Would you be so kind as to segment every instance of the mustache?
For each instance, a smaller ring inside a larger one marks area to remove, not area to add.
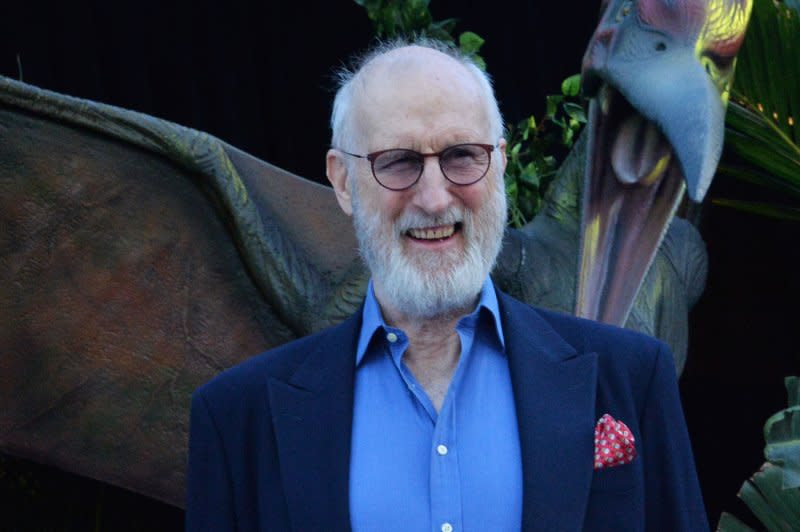
[[[398,234],[403,234],[410,229],[418,228],[425,228],[446,225],[454,225],[463,222],[468,217],[463,207],[454,205],[441,214],[433,215],[418,211],[406,211],[395,221],[395,228]]]

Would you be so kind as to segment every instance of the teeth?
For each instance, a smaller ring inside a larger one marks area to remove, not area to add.
[[[452,225],[433,228],[420,228],[422,229],[413,228],[408,230],[409,235],[416,239],[434,240],[447,238],[453,235],[455,231],[455,226]]]

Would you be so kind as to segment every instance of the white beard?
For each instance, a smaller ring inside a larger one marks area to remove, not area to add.
[[[461,207],[453,207],[441,216],[432,216],[417,212],[407,211],[395,222],[386,219],[376,210],[360,201],[358,186],[353,183],[353,216],[360,252],[388,305],[408,318],[428,319],[467,309],[473,306],[485,280],[493,267],[500,250],[506,222],[506,198],[502,185],[494,186],[486,203],[475,213]],[[419,251],[408,257],[403,249],[402,240],[408,228],[429,227],[452,224],[460,221],[465,250]]]

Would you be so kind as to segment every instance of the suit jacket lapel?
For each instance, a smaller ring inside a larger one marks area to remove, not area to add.
[[[269,383],[269,399],[272,406],[272,420],[276,436],[281,474],[292,528],[298,530],[350,530],[349,501],[349,478],[356,340],[360,325],[360,311],[339,326],[315,338],[309,347],[310,354],[287,382],[271,379]]]
[[[580,354],[562,339],[536,311],[498,292],[517,411],[523,467],[523,530],[578,530],[582,528],[593,471],[595,404],[597,372],[597,357],[594,353]]]

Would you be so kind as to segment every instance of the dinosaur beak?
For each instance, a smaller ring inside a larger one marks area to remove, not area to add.
[[[622,0],[610,3],[583,59],[583,92],[592,97],[588,125],[589,143],[583,195],[581,247],[576,305],[578,315],[622,326],[628,318],[634,300],[686,190],[692,201],[702,202],[712,180],[722,151],[725,110],[737,52],[745,31],[741,23],[733,29],[731,20],[741,21],[738,0],[681,1],[641,0],[635,4]],[[721,49],[718,40],[709,37],[724,33],[716,26],[710,26],[709,14],[726,7],[726,57],[708,52]],[[738,40],[731,47],[731,35]]]

